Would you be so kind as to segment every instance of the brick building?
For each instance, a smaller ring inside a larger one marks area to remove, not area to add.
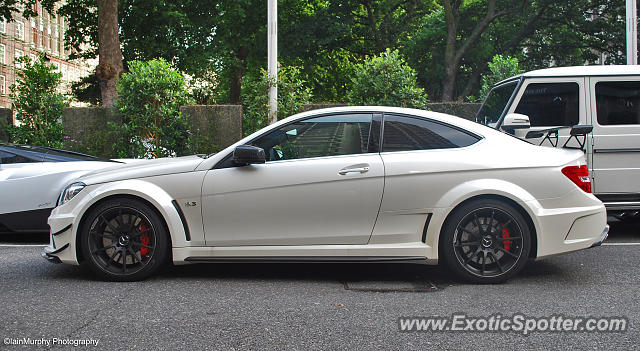
[[[9,22],[0,21],[0,107],[11,107],[12,101],[9,96],[10,92],[10,86],[16,82],[16,70],[19,70],[21,65],[14,60],[19,56],[28,56],[33,60],[37,59],[39,55],[46,54],[50,61],[62,75],[63,85],[64,90],[69,88],[70,84],[89,74],[93,68],[90,63],[78,60],[72,62],[68,60],[69,51],[64,49],[64,41],[65,29],[69,25],[64,17],[48,13],[38,2],[37,7],[37,16],[26,20],[20,13],[13,13],[13,20]]]

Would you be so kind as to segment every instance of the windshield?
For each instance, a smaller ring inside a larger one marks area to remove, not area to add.
[[[495,87],[490,91],[481,108],[476,116],[476,122],[493,127],[495,127],[505,108],[519,81],[515,80]]]

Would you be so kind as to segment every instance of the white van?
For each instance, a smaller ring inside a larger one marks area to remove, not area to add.
[[[604,202],[611,215],[621,218],[640,215],[640,66],[580,66],[554,68],[532,71],[505,80],[495,85],[486,98],[476,116],[476,121],[504,131],[535,144],[563,147],[579,147],[585,150],[591,176],[593,193]],[[573,131],[575,137],[571,138],[572,127],[577,126]]]

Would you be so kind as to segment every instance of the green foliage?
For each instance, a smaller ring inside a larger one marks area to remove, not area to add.
[[[350,88],[347,92],[347,102],[354,105],[376,105],[424,108],[427,101],[427,94],[417,84],[416,73],[400,56],[397,50],[393,51],[388,49],[380,55],[369,58],[362,64],[356,65]]]
[[[119,98],[116,102],[116,106],[121,112],[123,120],[121,125],[110,124],[114,133],[119,141],[114,145],[120,157],[142,157],[151,158],[181,155],[189,152],[188,148],[190,133],[188,129],[187,118],[180,113],[179,107],[192,102],[188,96],[184,78],[170,63],[163,59],[154,59],[149,61],[134,61],[129,63],[129,72],[122,75],[117,84]]]
[[[504,57],[501,55],[496,55],[488,65],[490,72],[482,77],[482,83],[479,97],[485,98],[493,86],[493,85],[505,79],[522,73],[518,65],[519,63],[517,58],[508,56]]]
[[[278,102],[277,113],[278,119],[285,118],[301,111],[303,106],[309,103],[312,96],[311,90],[300,77],[301,73],[299,67],[280,67],[278,73],[278,78],[277,82],[270,81],[266,71],[263,68],[258,75],[249,75],[242,86],[243,116],[243,132],[245,136],[250,134],[268,125],[269,123],[269,115],[268,96],[269,88],[272,83],[276,85],[278,89]]]
[[[16,62],[24,65],[24,69],[16,71],[20,83],[11,86],[14,108],[18,125],[9,129],[11,140],[15,143],[37,145],[59,148],[62,144],[64,132],[61,120],[63,108],[69,105],[65,95],[56,91],[61,81],[61,74],[55,71],[55,66],[46,62],[44,56],[32,63],[28,57],[24,56],[16,59]]]

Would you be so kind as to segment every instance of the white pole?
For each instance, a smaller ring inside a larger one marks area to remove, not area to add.
[[[626,44],[627,48],[626,52],[627,58],[627,65],[637,65],[637,13],[636,0],[626,0]]]
[[[277,82],[278,73],[277,58],[277,0],[268,0],[268,76],[272,82]],[[269,119],[270,123],[275,123],[277,120],[277,86],[272,85],[269,89]]]

